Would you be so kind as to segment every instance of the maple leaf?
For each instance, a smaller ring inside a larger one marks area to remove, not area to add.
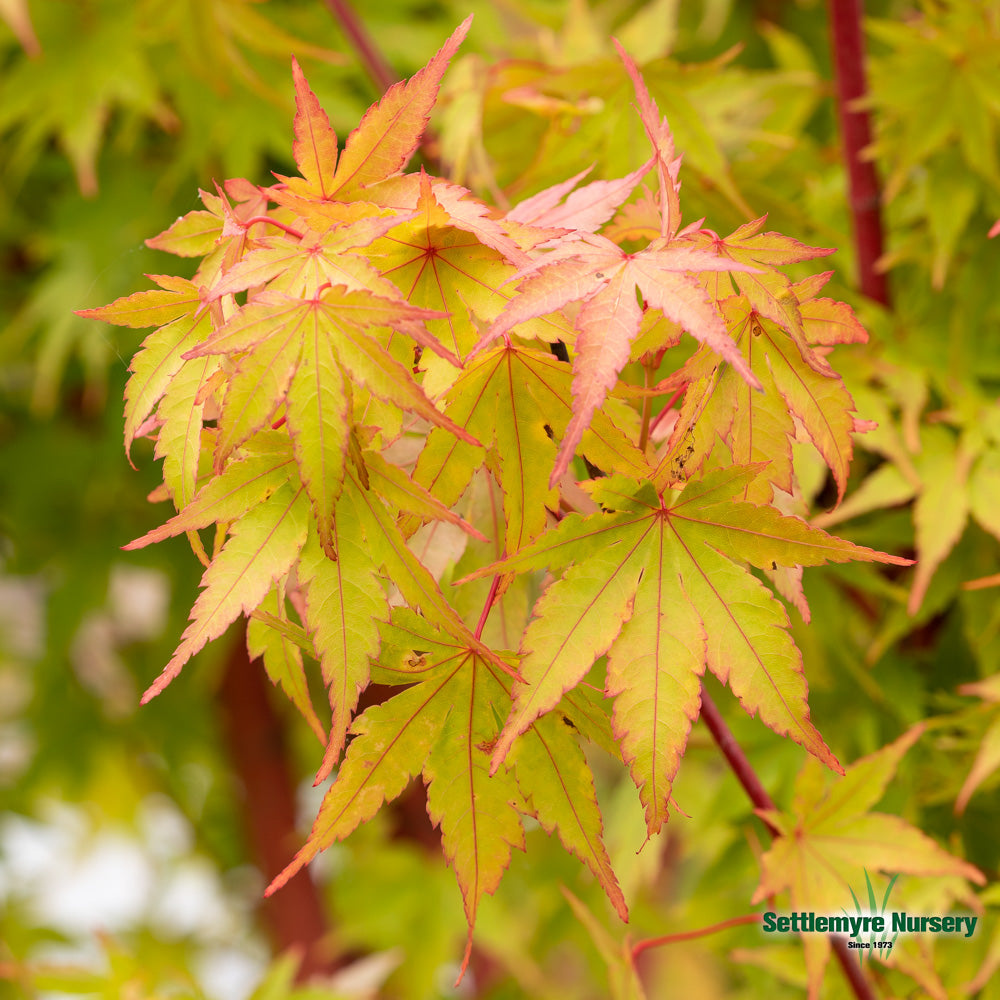
[[[287,437],[270,434],[258,436],[257,443],[261,450],[230,462],[221,474],[208,480],[182,511],[163,524],[123,547],[128,552],[180,534],[201,529],[217,523],[224,524],[237,521],[266,500],[287,482],[294,479],[293,458]]]
[[[936,571],[961,537],[969,517],[968,476],[971,456],[963,452],[952,434],[940,427],[925,427],[921,436],[921,450],[914,460],[922,485],[916,500],[913,514],[918,560],[907,608],[911,616],[918,612]]]
[[[395,517],[378,497],[362,487],[349,475],[352,487],[351,493],[366,543],[366,550],[374,564],[382,569],[402,595],[408,606],[418,609],[432,622],[460,642],[465,643],[481,657],[502,671],[514,673],[507,663],[470,631],[461,617],[443,595],[437,582],[428,570],[408,546],[404,535]]]
[[[833,913],[840,911],[851,892],[851,884],[863,869],[922,875],[955,875],[983,885],[986,880],[976,867],[944,851],[935,841],[897,816],[868,811],[882,797],[904,754],[924,732],[921,724],[877,752],[854,763],[828,788],[823,772],[808,760],[797,780],[790,810],[758,810],[759,815],[779,833],[761,860],[762,878],[751,902],[755,903],[788,889],[793,910]],[[830,947],[826,935],[805,935],[810,998],[817,996]]]
[[[323,289],[314,298],[303,299],[270,289],[261,292],[210,338],[186,355],[192,358],[218,354],[243,354],[228,382],[219,420],[214,464],[218,472],[233,449],[273,419],[280,404],[287,404],[286,418],[301,476],[315,513],[322,543],[333,558],[332,525],[334,506],[343,486],[351,425],[351,377],[375,395],[467,437],[466,433],[436,408],[410,374],[366,331],[385,323],[446,354],[423,330],[422,321],[432,314],[397,299],[388,299],[339,285]]]
[[[570,567],[540,598],[521,642],[523,683],[515,688],[513,706],[493,755],[494,769],[502,764],[517,737],[582,679],[598,656],[608,653],[607,695],[615,698],[612,724],[639,790],[651,836],[667,818],[670,788],[700,704],[700,678],[705,666],[731,688],[747,711],[780,734],[789,736],[835,770],[840,766],[810,721],[800,653],[789,635],[787,614],[768,589],[743,566],[808,565],[859,560],[906,564],[910,561],[851,544],[775,511],[736,500],[758,470],[734,466],[688,482],[683,490],[658,494],[652,485],[616,476],[594,482],[590,491],[603,510],[588,516],[570,515],[555,529],[511,557],[468,576],[468,580],[489,573]]]
[[[658,178],[659,210],[661,221],[660,236],[667,238],[674,236],[678,231],[681,217],[679,198],[680,185],[679,181],[680,157],[675,157],[673,137],[666,118],[660,116],[659,109],[650,94],[636,64],[616,39],[613,39],[615,48],[623,62],[636,92],[641,120],[654,150]]]
[[[486,207],[463,188],[430,178],[422,172],[419,176],[400,178],[369,193],[389,203],[398,211],[411,210],[413,218],[373,244],[366,255],[412,304],[441,313],[443,318],[427,320],[428,330],[460,358],[467,358],[480,336],[480,326],[491,323],[516,294],[504,287],[517,274],[517,265],[527,265],[531,260],[521,246],[534,245],[558,230],[519,226],[517,242],[507,231],[509,227],[485,216]],[[425,355],[421,360],[425,389],[434,396],[448,389],[455,380],[456,370],[443,364],[439,358]],[[575,340],[573,328],[564,318],[534,320],[520,332],[550,342]]]
[[[727,332],[721,316],[692,272],[754,268],[685,246],[655,243],[631,255],[599,234],[580,233],[572,242],[564,243],[545,256],[519,284],[516,296],[478,343],[477,350],[524,321],[556,311],[573,302],[582,302],[574,325],[577,331],[573,392],[575,412],[562,441],[549,482],[553,484],[564,474],[585,430],[629,359],[631,342],[639,335],[643,312],[635,295],[638,287],[647,305],[658,310],[715,350],[755,388],[761,386]]]
[[[293,77],[296,95],[296,112],[293,124],[293,157],[306,184],[306,190],[310,193],[316,193],[324,200],[334,189],[338,150],[337,136],[330,125],[329,120],[309,86],[298,62],[293,55],[292,61]]]
[[[163,481],[178,510],[182,510],[194,496],[200,471],[203,447],[207,446],[210,455],[215,435],[215,429],[208,430],[203,425],[207,396],[219,374],[220,365],[218,357],[206,357],[185,362],[169,383],[157,407],[156,420],[158,427],[154,456],[163,459]]]
[[[408,609],[395,609],[391,625],[383,625],[378,681],[409,686],[382,704],[366,710],[351,726],[352,740],[336,778],[325,797],[308,840],[288,866],[268,887],[267,894],[274,892],[322,850],[345,837],[403,791],[409,780],[420,773],[427,786],[427,813],[441,830],[443,849],[461,887],[471,937],[482,895],[494,892],[510,860],[512,848],[524,849],[523,814],[535,816],[548,832],[557,830],[565,846],[592,869],[623,919],[628,919],[625,903],[601,839],[601,824],[592,777],[568,726],[553,717],[532,728],[510,766],[491,776],[489,751],[496,736],[498,718],[510,707],[509,680],[505,673],[463,642],[455,642]]]
[[[267,196],[263,189],[243,179],[230,179],[221,187],[216,183],[216,194],[199,189],[199,195],[206,208],[192,211],[180,217],[163,232],[145,241],[147,246],[183,257],[205,257],[196,274],[200,284],[211,285],[214,277],[234,264],[256,243],[251,233],[263,236],[268,220],[262,215],[267,207]],[[229,197],[237,203],[231,204]]]
[[[632,953],[632,947],[627,934],[624,940],[616,940],[585,905],[563,885],[559,887],[579,922],[583,925],[606,966],[612,1000],[646,1000],[647,996]]]
[[[370,254],[380,273],[393,282],[410,303],[437,313],[441,318],[429,321],[429,330],[459,358],[468,354],[478,337],[477,329],[468,319],[470,311],[484,321],[493,319],[510,298],[498,290],[517,272],[501,250],[482,239],[483,234],[452,215],[440,202],[444,190],[421,173],[412,220],[373,245]],[[517,248],[506,234],[496,233],[503,236],[502,248],[509,253],[517,253]],[[410,193],[399,190],[396,196],[409,202]]]
[[[414,471],[415,480],[431,489],[444,503],[457,502],[473,473],[485,461],[504,492],[504,542],[507,552],[514,553],[544,529],[546,509],[556,509],[557,493],[549,486],[547,473],[557,452],[553,438],[562,437],[571,418],[571,369],[551,354],[513,345],[484,352],[465,368],[446,398],[447,411],[453,420],[489,449],[488,453],[446,433],[432,430]],[[641,477],[649,469],[643,455],[611,419],[611,412],[597,411],[589,429],[583,434],[580,451],[599,467]]]
[[[367,552],[354,503],[348,491],[338,499],[331,528],[331,540],[337,551],[337,560],[330,559],[315,534],[311,532],[297,564],[297,579],[305,594],[303,622],[312,639],[327,688],[332,717],[324,759],[317,775],[317,782],[326,777],[339,760],[352,714],[357,706],[359,695],[369,681],[369,658],[375,655],[379,649],[378,621],[389,616],[388,602],[375,565]]]
[[[965,810],[970,799],[982,782],[1000,767],[1000,695],[1000,675],[995,675],[982,681],[959,686],[958,690],[961,694],[981,697],[985,703],[989,704],[991,713],[995,716],[987,728],[972,766],[957,796],[954,808],[956,814],[961,815]]]
[[[606,181],[594,181],[580,188],[575,187],[592,168],[583,171],[565,181],[548,188],[521,202],[505,214],[506,220],[543,228],[564,228],[570,231],[595,232],[610,219],[616,210],[628,197],[653,164],[652,160],[623,178]]]
[[[1000,469],[1000,450],[988,445],[975,426],[959,437],[945,427],[925,424],[919,430],[919,451],[912,455],[901,443],[893,452],[893,461],[880,466],[865,480],[838,511],[818,516],[815,521],[826,526],[869,511],[905,502],[914,497],[913,514],[917,563],[906,611],[911,617],[919,613],[935,575],[960,539],[971,516],[987,531],[1000,538],[1000,520],[997,516],[997,474]]]
[[[336,135],[297,63],[292,63],[296,97],[293,155],[303,178],[279,177],[295,194],[323,199],[347,201],[362,195],[365,189],[399,172],[417,148],[436,100],[441,79],[451,59],[467,33],[472,20],[471,14],[455,31],[428,64],[407,81],[396,83],[387,90],[379,102],[367,111],[356,129],[351,132],[338,159]]]
[[[147,246],[183,257],[200,257],[211,253],[222,232],[223,224],[222,218],[209,210],[200,209],[191,211],[180,217],[163,232],[144,241]]]
[[[776,232],[759,233],[767,219],[766,215],[741,226],[727,237],[721,238],[712,230],[702,229],[685,234],[685,239],[693,246],[711,249],[723,258],[753,266],[731,271],[731,278],[726,278],[721,267],[710,289],[715,299],[720,300],[731,295],[733,282],[755,312],[777,324],[792,338],[806,363],[818,373],[833,376],[834,372],[824,358],[811,349],[807,341],[802,314],[792,280],[778,268],[786,265],[829,255],[834,249],[809,247],[792,238]]]
[[[362,215],[358,218],[335,221],[329,220],[321,231],[308,230],[304,233],[262,237],[255,241],[255,247],[229,268],[211,290],[212,300],[268,283],[268,289],[306,297],[312,296],[324,285],[342,285],[351,290],[366,290],[388,298],[398,297],[395,287],[381,276],[364,258],[349,251],[364,247],[407,219],[408,215],[394,214],[390,216]],[[364,209],[352,207],[359,215]]]
[[[756,481],[746,499],[767,503],[772,499],[772,485],[788,493],[793,492],[792,443],[796,436],[796,421],[822,456],[837,483],[838,504],[845,490],[853,449],[852,434],[857,429],[853,399],[836,373],[821,374],[803,359],[793,340],[774,323],[757,313],[743,295],[726,298],[720,305],[727,327],[765,391],[756,395],[729,369],[720,366],[707,349],[699,349],[670,381],[688,381],[683,404],[654,478],[659,484],[675,481],[701,467],[721,439],[729,446],[733,461],[739,464],[769,463],[765,479]],[[864,331],[852,324],[853,314],[826,307],[822,300],[808,326],[806,337],[829,338],[836,336],[855,338]]]

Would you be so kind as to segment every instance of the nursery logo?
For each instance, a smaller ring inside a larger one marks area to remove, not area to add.
[[[820,914],[810,911],[798,911],[782,916],[770,910],[763,915],[762,926],[764,933],[815,933],[845,935],[849,938],[848,949],[857,950],[860,962],[874,954],[888,954],[900,933],[942,934],[959,935],[969,939],[975,932],[979,917],[974,915],[914,915],[904,911],[888,910],[888,904],[892,890],[899,876],[893,875],[879,905],[869,873],[864,869],[868,906],[864,908],[853,889],[849,887],[854,904],[854,913],[842,909],[842,916]]]

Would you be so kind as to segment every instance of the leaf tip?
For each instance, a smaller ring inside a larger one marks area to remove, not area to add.
[[[502,736],[497,745],[490,763],[490,777],[495,776],[497,772],[503,764],[509,752],[511,742],[509,737]]]

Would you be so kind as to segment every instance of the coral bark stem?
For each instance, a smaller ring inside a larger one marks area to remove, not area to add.
[[[838,113],[842,137],[843,153],[848,179],[850,207],[853,223],[859,282],[862,292],[870,298],[888,307],[891,301],[886,275],[877,269],[877,263],[883,252],[883,233],[880,188],[874,162],[862,158],[862,152],[872,141],[871,121],[868,111],[857,107],[855,102],[867,95],[864,40],[862,28],[863,0],[829,0],[829,8]]]

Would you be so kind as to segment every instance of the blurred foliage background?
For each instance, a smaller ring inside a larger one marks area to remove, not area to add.
[[[141,338],[72,315],[140,288],[140,276],[177,266],[142,243],[196,206],[213,179],[292,172],[290,55],[295,52],[341,137],[379,94],[322,0],[5,0],[0,1],[0,824],[0,998],[93,994],[111,997],[375,996],[596,997],[608,995],[608,955],[623,937],[586,875],[539,831],[480,918],[474,972],[456,992],[451,986],[465,931],[459,896],[441,857],[399,821],[377,820],[315,865],[342,965],[338,983],[325,993],[294,986],[294,961],[275,958],[254,914],[265,881],[254,867],[221,717],[219,686],[226,641],[206,650],[161,697],[139,711],[138,695],[168,659],[201,574],[182,539],[124,556],[118,548],[166,518],[145,496],[158,484],[151,447],[137,445],[131,470],[121,449],[121,401],[129,360]],[[386,0],[362,14],[371,37],[400,76],[419,68],[471,9],[477,19],[447,78],[436,124],[444,168],[487,200],[507,205],[596,163],[593,176],[620,176],[638,164],[639,131],[612,34],[637,58],[683,153],[686,202],[723,232],[767,211],[771,226],[807,243],[838,248],[831,294],[854,303],[873,337],[869,345],[836,352],[861,416],[880,424],[859,443],[848,501],[816,520],[863,544],[920,557],[922,569],[890,576],[866,564],[810,571],[805,580],[814,622],[795,625],[810,684],[814,721],[844,762],[875,750],[921,719],[930,724],[883,803],[995,877],[999,866],[1000,688],[987,682],[1000,667],[1000,322],[995,285],[999,247],[986,236],[1000,209],[997,128],[1000,117],[1000,4],[877,0],[867,6],[874,158],[883,176],[892,310],[856,295],[850,214],[836,128],[827,9],[819,0]],[[700,927],[749,911],[763,830],[705,733],[696,728],[674,794],[690,816],[642,850],[643,824],[631,785],[598,761],[609,848],[633,909],[632,938]],[[799,997],[805,968],[793,940],[765,947],[753,926],[646,954],[643,967],[651,996]],[[973,942],[938,942],[877,975],[885,991],[921,989],[929,995],[995,995],[1000,943],[993,918]],[[803,751],[732,711],[727,717],[775,800],[787,801]],[[313,749],[304,727],[291,721],[289,761],[298,779],[303,834],[316,807]],[[963,903],[996,918],[996,885]],[[594,913],[585,927],[558,888],[565,884]],[[940,906],[958,890],[924,885]],[[839,976],[828,973],[827,996],[845,995]]]

